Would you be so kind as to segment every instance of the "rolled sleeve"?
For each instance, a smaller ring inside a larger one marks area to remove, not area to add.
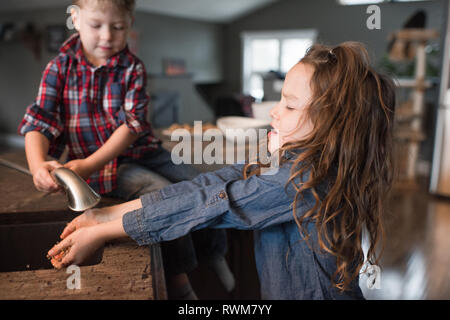
[[[160,190],[157,190],[140,196],[141,202],[144,207],[149,206],[157,202],[162,200],[162,196]]]
[[[143,209],[138,209],[133,211],[126,213],[123,217],[122,221],[125,232],[135,241],[140,245],[145,245],[151,243],[151,239],[145,231],[143,223]]]
[[[139,134],[145,133],[151,128],[147,120],[147,109],[149,101],[149,97],[146,91],[146,71],[144,66],[140,61],[138,63],[132,66],[132,70],[129,71],[131,76],[129,82],[128,89],[125,95],[124,107],[125,123],[132,133]]]
[[[60,64],[57,59],[53,59],[46,67],[43,74],[39,89],[38,95],[34,103],[30,105],[27,109],[23,119],[18,129],[19,134],[24,135],[28,132],[33,131],[38,131],[47,137],[50,141],[58,137],[63,131],[63,126],[60,114],[60,103],[61,99],[60,95],[61,85],[61,80],[59,74]]]

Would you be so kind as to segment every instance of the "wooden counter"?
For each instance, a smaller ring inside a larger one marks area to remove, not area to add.
[[[65,289],[67,277],[71,276],[63,271],[47,270],[7,273],[0,273],[0,299],[21,299],[25,280],[36,278],[31,291],[48,290],[47,281],[52,283],[52,290],[57,296],[47,293],[43,293],[35,295],[29,294],[25,299],[167,299],[159,247],[153,247],[148,255],[148,249],[139,248],[132,242],[126,245],[126,250],[123,244],[105,248],[103,260],[100,264],[88,267],[81,267],[82,287],[80,293]],[[207,266],[200,264],[198,268],[189,274],[194,289],[200,299],[259,299],[259,285],[254,260],[252,231],[234,230],[228,230],[228,247],[227,260],[236,279],[236,288],[230,293],[226,292],[221,286],[217,277]],[[31,177],[7,168],[0,167],[0,225],[4,223],[25,222],[31,218],[35,221],[47,221],[61,218],[61,210],[69,212],[66,208],[67,201],[65,195],[59,194],[46,195],[35,190]],[[26,166],[25,153],[16,150],[12,152],[0,152],[0,157]],[[201,172],[206,172],[216,170],[226,166],[226,161],[220,164],[195,164],[194,167]],[[161,136],[161,129],[154,132],[163,140],[163,146],[170,151],[179,142],[172,142],[169,137]],[[127,257],[121,250],[129,251],[133,253],[133,258]],[[124,257],[125,262],[111,258],[109,256]],[[147,260],[140,257],[142,253],[147,254]],[[203,149],[210,142],[202,142]],[[8,290],[8,294],[2,292],[4,288]],[[114,283],[119,277],[121,282]],[[146,268],[149,263],[150,273]],[[21,215],[8,214],[16,212]],[[82,277],[87,273],[86,280]],[[131,259],[132,263],[126,262]]]
[[[154,254],[159,251],[159,247],[152,246],[149,252],[149,247],[140,247],[131,241],[113,243],[105,245],[102,262],[96,265],[80,267],[81,289],[67,289],[67,281],[73,275],[66,272],[66,268],[59,270],[55,269],[0,273],[0,299],[31,299],[35,300],[48,299],[58,300],[63,299],[80,299],[84,300],[91,299],[132,299],[136,300],[149,299],[166,299],[163,271],[160,265],[154,263],[154,261],[160,261],[160,257]]]
[[[130,239],[110,242],[105,245],[102,261],[98,265],[80,266],[81,289],[68,289],[66,283],[71,274],[66,273],[66,268],[59,270],[54,269],[8,272],[0,272],[0,299],[150,299],[167,299],[160,249],[159,245],[145,246],[140,247]],[[69,221],[80,213],[68,211],[66,198],[64,194],[53,194],[49,195],[36,191],[33,185],[32,178],[15,170],[0,166],[0,225],[47,222],[56,221]],[[24,152],[18,151],[2,152],[0,157],[26,166],[25,156]],[[101,205],[112,205],[114,201],[107,199],[102,199]]]

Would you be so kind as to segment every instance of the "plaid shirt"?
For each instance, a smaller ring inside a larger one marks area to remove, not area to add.
[[[125,123],[132,133],[139,134],[139,138],[120,155],[124,157],[138,159],[159,147],[160,141],[153,136],[152,130],[147,118],[147,107],[149,99],[145,89],[146,83],[146,71],[143,63],[126,48],[108,59],[105,66],[95,67],[88,62],[83,53],[79,34],[74,34],[62,45],[59,55],[49,62],[44,71],[36,101],[27,108],[26,113],[18,129],[19,133],[23,135],[30,131],[39,131],[50,140],[49,154],[55,158],[59,158],[67,144],[68,150],[68,160],[77,159],[84,159],[99,149],[119,126]],[[87,181],[101,195],[116,189],[116,177],[118,162],[117,158],[108,163],[98,172],[93,173]]]

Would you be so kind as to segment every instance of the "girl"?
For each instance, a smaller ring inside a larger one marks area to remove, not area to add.
[[[288,72],[283,88],[281,100],[271,112],[273,129],[269,135],[269,152],[280,157],[279,168],[271,174],[260,174],[262,165],[231,165],[218,171],[199,175],[191,181],[184,181],[147,194],[134,201],[103,209],[89,210],[72,221],[61,234],[63,240],[48,252],[52,257],[70,246],[70,251],[61,259],[51,260],[56,268],[79,263],[107,240],[128,235],[141,245],[178,238],[191,231],[206,228],[255,229],[255,255],[263,299],[364,299],[358,284],[359,274],[364,262],[364,255],[361,243],[363,230],[367,231],[370,242],[367,258],[369,263],[376,264],[378,260],[376,249],[383,232],[382,223],[384,199],[392,179],[391,144],[395,99],[394,86],[391,80],[375,72],[369,65],[367,51],[360,43],[346,42],[332,49],[322,45],[314,45],[300,62]]]

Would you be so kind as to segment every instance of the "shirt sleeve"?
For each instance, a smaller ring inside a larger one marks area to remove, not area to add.
[[[23,119],[18,129],[19,134],[24,135],[30,131],[39,131],[51,141],[59,136],[63,131],[63,125],[60,113],[61,91],[63,84],[61,80],[60,73],[61,64],[57,57],[47,64],[42,77],[37,97],[34,103],[30,105],[27,109]]]
[[[290,172],[287,168],[282,169],[275,175],[269,175],[253,176],[245,180],[235,177],[223,179],[219,176],[229,172],[234,168],[230,168],[218,173],[210,173],[205,176],[211,177],[217,176],[213,179],[206,179],[204,175],[190,181],[172,185],[141,197],[142,208],[128,213],[123,216],[123,226],[128,235],[141,245],[176,239],[192,231],[208,227],[215,228],[232,228],[244,230],[254,230],[261,229],[293,220],[293,213],[291,205],[294,194],[284,187]],[[311,206],[310,197],[304,197],[303,210]],[[188,187],[184,193],[179,188],[181,184]]]
[[[150,126],[147,120],[147,109],[149,101],[149,97],[146,91],[146,85],[147,77],[145,67],[142,62],[138,62],[132,67],[131,74],[127,91],[125,95],[124,108],[125,118],[125,122],[128,128],[134,133],[139,134],[147,132],[149,130]]]
[[[176,197],[182,193],[188,193],[196,190],[200,187],[223,183],[227,181],[237,180],[242,179],[243,175],[243,171],[244,165],[234,165],[232,166],[227,166],[223,168],[213,172],[208,172],[199,174],[194,178],[189,181],[189,180],[182,181],[176,184],[172,184],[161,190],[160,195],[164,198]],[[141,201],[145,202],[150,201],[151,197],[149,195],[141,197]],[[157,195],[153,195],[153,197],[158,197]]]

